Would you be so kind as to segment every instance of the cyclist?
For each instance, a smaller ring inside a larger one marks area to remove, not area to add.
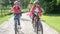
[[[19,3],[20,2],[16,1],[15,0],[13,8],[14,14],[14,21],[17,20],[18,22],[18,28],[21,28],[20,23],[20,19],[21,7],[20,8]]]
[[[38,1],[34,1],[34,5],[31,9],[30,12],[30,16],[32,16],[32,25],[34,23],[34,19],[35,15],[33,14],[36,10],[37,11],[39,16],[42,16],[41,9],[44,13],[44,11],[38,3],[40,2]]]
[[[38,12],[38,15],[39,17],[42,16],[42,10],[44,12],[43,8],[41,8],[41,7],[38,3],[40,2],[36,0],[35,2],[34,0],[34,5],[31,9],[28,15],[31,16],[32,16],[32,24],[34,28],[34,22],[35,14],[33,13]],[[38,31],[40,31],[40,28],[38,26]]]
[[[30,12],[31,7],[32,9],[33,3],[31,1],[28,5],[28,7],[27,7],[29,10]]]

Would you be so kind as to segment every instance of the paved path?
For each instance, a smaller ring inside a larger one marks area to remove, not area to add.
[[[29,18],[30,17],[25,14],[23,14],[23,16],[21,18],[21,23],[22,29],[21,30],[22,32],[20,33],[25,34],[35,34],[34,30],[31,23],[31,19]],[[0,34],[14,34],[14,22],[13,17],[9,19],[9,20],[5,22],[1,25],[0,26]],[[46,24],[43,22],[42,21],[43,26],[44,34],[58,34],[58,32],[54,30],[54,29],[50,27]]]

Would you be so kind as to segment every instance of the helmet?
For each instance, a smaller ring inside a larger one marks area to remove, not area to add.
[[[34,4],[38,4],[39,2],[40,1],[36,0],[34,2]]]
[[[18,3],[17,4],[20,2],[16,1],[15,0],[14,4]]]

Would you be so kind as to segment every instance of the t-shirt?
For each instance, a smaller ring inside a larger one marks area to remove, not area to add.
[[[14,7],[14,9],[13,7],[14,13],[18,14],[19,12],[20,14],[20,8],[18,7],[19,8]]]
[[[35,12],[38,12],[38,8],[36,6]]]

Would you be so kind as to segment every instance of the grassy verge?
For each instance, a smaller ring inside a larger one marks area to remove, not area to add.
[[[0,16],[3,16],[9,14],[9,11],[8,13],[9,10],[0,10]]]
[[[23,9],[23,10],[25,13],[30,11],[27,9]]]
[[[0,17],[0,25],[5,21],[9,19],[9,18],[13,16],[14,15],[6,15],[8,16]]]
[[[46,14],[48,15],[43,15],[42,18],[46,23],[55,29],[59,32],[60,32],[60,15],[59,14],[55,15],[57,14]]]

